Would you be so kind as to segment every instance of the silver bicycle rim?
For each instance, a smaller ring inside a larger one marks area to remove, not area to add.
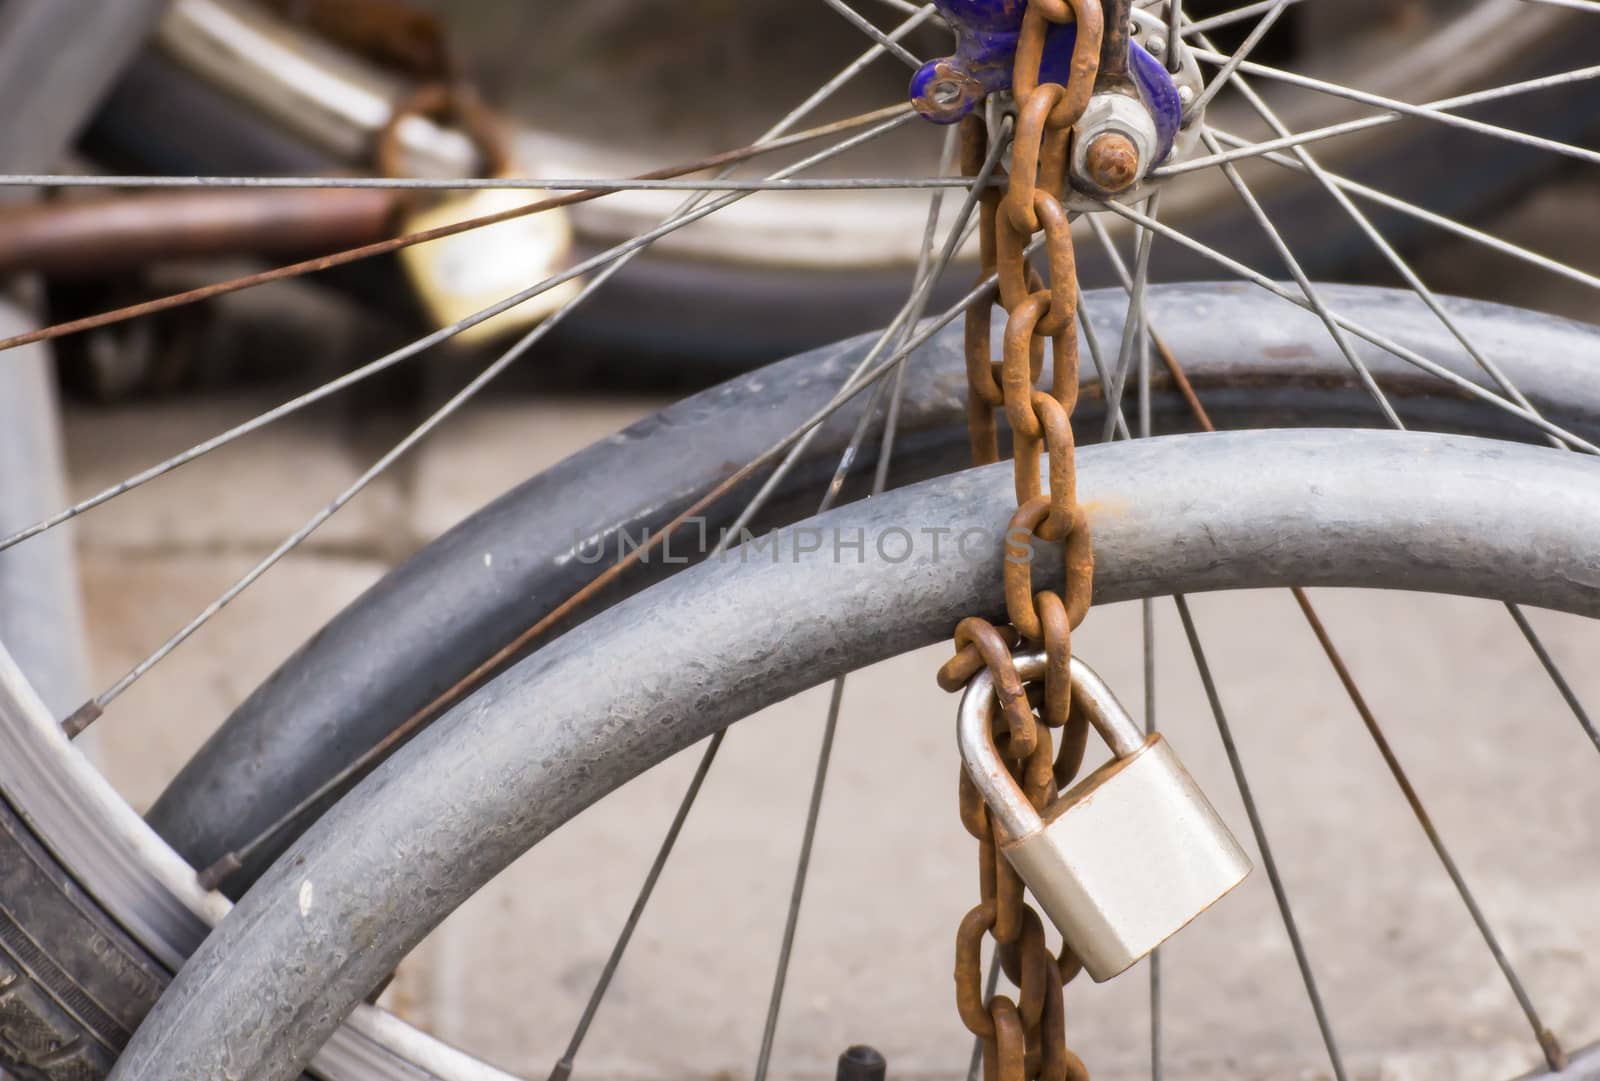
[[[1008,467],[1002,465],[946,477],[845,508],[777,534],[770,549],[739,548],[618,606],[524,661],[468,700],[379,769],[294,846],[196,953],[137,1034],[112,1076],[120,1081],[218,1075],[224,1067],[251,1081],[289,1081],[345,1016],[449,911],[559,824],[642,770],[760,708],[853,669],[939,639],[965,612],[994,612],[1003,558],[992,543],[957,561],[885,544],[888,537],[929,524],[987,531],[1013,501]],[[1600,559],[1591,542],[1600,526],[1600,466],[1583,456],[1463,437],[1311,430],[1169,437],[1084,449],[1079,485],[1097,537],[1097,600],[1107,602],[1199,591],[1293,585],[1392,588],[1484,597],[1600,616]],[[862,564],[832,560],[804,532],[857,529],[866,535]],[[622,686],[608,676],[616,656],[629,656],[633,677]],[[1054,568],[1035,585],[1053,589],[1061,572]]]
[[[172,783],[150,813],[151,822],[188,857],[203,866],[268,826],[405,717],[424,707],[436,687],[464,677],[521,629],[603,569],[569,559],[572,538],[657,530],[722,477],[720,462],[745,461],[829,399],[871,344],[862,338],[786,360],[696,396],[524,483],[387,575],[384,586],[353,603],[244,702]],[[1185,325],[1184,366],[1222,428],[1370,424],[1371,404],[1315,315],[1289,310],[1273,298],[1214,284],[1152,286],[1144,304],[1155,325]],[[1600,348],[1600,329],[1499,306],[1451,300],[1452,315],[1537,407],[1583,435],[1598,437],[1588,418],[1600,419],[1600,390],[1584,377],[1584,357]],[[918,448],[891,461],[890,484],[960,468],[968,462],[960,327],[948,328],[922,348],[906,371],[898,419],[899,439]],[[1372,347],[1359,352],[1408,423],[1426,429],[1517,439],[1519,424],[1416,378],[1401,361]],[[1443,357],[1463,377],[1485,381],[1429,311],[1401,291],[1328,286],[1328,302],[1427,355]],[[833,418],[771,503],[790,511],[761,521],[779,525],[814,510],[815,496],[868,406],[860,401]],[[1084,309],[1100,340],[1113,339],[1126,318],[1126,300],[1108,289],[1087,292]],[[1162,387],[1152,407],[1157,429],[1187,430],[1192,420],[1176,390]],[[1103,422],[1104,403],[1091,395],[1098,376],[1085,365],[1081,424],[1094,432]],[[638,568],[623,587],[632,591],[677,568],[654,564]],[[485,551],[512,569],[490,583],[473,573]],[[294,836],[285,829],[279,843],[249,861],[255,873]],[[863,448],[859,467],[870,473],[876,451]],[[552,517],[550,507],[582,509]]]

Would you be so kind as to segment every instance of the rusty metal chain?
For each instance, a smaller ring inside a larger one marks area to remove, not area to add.
[[[380,175],[394,177],[410,175],[401,133],[404,124],[413,117],[456,124],[471,141],[479,156],[478,170],[489,176],[505,176],[512,172],[511,137],[504,119],[488,105],[469,81],[458,80],[453,82],[436,81],[420,85],[396,103],[389,119],[380,131],[375,144],[374,159]]]
[[[993,674],[1002,725],[995,742],[1027,798],[1040,811],[1077,775],[1087,745],[1088,719],[1071,708],[1071,637],[1091,602],[1093,559],[1089,527],[1076,498],[1075,445],[1070,419],[1078,396],[1077,277],[1068,215],[1061,201],[1073,131],[1094,89],[1104,31],[1100,0],[1028,0],[1012,76],[1017,117],[1007,189],[984,192],[980,212],[980,280],[998,274],[1000,304],[1007,314],[1000,362],[991,356],[991,307],[969,308],[965,328],[969,436],[976,465],[1000,460],[996,413],[1003,410],[1013,434],[1014,475],[1018,507],[1005,533],[1004,589],[1009,626],[999,627],[978,616],[963,620],[954,632],[955,656],[938,671],[940,687],[957,692],[985,667]],[[955,973],[958,1011],[964,1023],[984,1044],[985,1081],[1087,1081],[1087,1069],[1066,1044],[1062,987],[1081,967],[1069,950],[1050,954],[1039,914],[1024,899],[1021,879],[999,849],[986,807],[963,767],[959,780],[960,819],[979,844],[980,903],[964,917],[957,934]],[[1078,22],[1068,84],[1039,83],[1040,64],[1050,23]],[[1032,590],[1032,558],[1034,540],[1060,544],[1066,570],[1066,594]],[[984,1003],[980,948],[985,933],[993,937],[999,964],[1020,992]],[[962,122],[962,166],[975,176],[986,155],[990,133],[977,113]],[[1017,674],[1012,655],[1024,643],[1047,652],[1046,676],[1040,685],[1026,686]],[[1045,278],[1028,264],[1025,252],[1035,233],[1045,236]],[[1039,388],[1046,341],[1053,351],[1050,388]],[[1048,463],[1049,491],[1042,487],[1040,452]]]
[[[414,84],[395,102],[390,118],[378,136],[374,157],[380,176],[409,176],[398,130],[411,116],[458,124],[480,153],[480,170],[487,176],[507,175],[511,167],[509,133],[502,118],[485,101],[443,17],[409,0],[264,0],[286,19],[381,67],[408,77]]]

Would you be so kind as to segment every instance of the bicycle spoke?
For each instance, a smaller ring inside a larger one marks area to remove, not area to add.
[[[0,551],[63,523],[126,492],[392,366],[473,325],[463,322],[402,348],[108,488],[58,514],[0,540]],[[343,257],[324,257],[212,287],[207,287],[100,317],[93,317],[0,342],[0,350],[29,343],[72,330],[87,329],[263,283],[334,266],[401,247],[405,238],[343,253]],[[747,148],[700,162],[699,166],[730,165],[744,157],[834,133],[879,115],[871,113],[790,135],[786,133],[886,51],[882,45],[873,45],[821,86]],[[934,9],[930,3],[889,33],[890,39],[903,36],[927,19]],[[438,237],[470,227],[473,223],[420,234]],[[910,114],[907,105],[896,105],[879,113]],[[476,314],[485,319],[499,313],[494,308]],[[492,215],[494,221],[509,216]]]
[[[795,118],[807,115],[818,106],[832,97],[834,93],[877,59],[888,54],[893,45],[934,16],[937,10],[931,2],[924,5],[887,34],[883,42],[875,43],[814,91],[791,112],[776,128],[780,128],[787,123],[793,123]]]
[[[905,14],[910,14],[921,10],[917,5],[906,0],[876,0],[876,2],[882,5]]]
[[[1144,598],[1141,602],[1141,618],[1145,729],[1147,736],[1158,731],[1156,687],[1156,646],[1153,598]],[[1158,947],[1150,952],[1148,981],[1150,1060],[1150,1081],[1160,1081],[1163,1074],[1162,1045],[1162,950]],[[1151,393],[1151,344],[1148,319],[1141,313],[1138,335],[1139,347],[1138,410],[1140,439],[1152,436]]]
[[[1139,438],[1147,438],[1152,434],[1150,348],[1154,333],[1141,303],[1137,323],[1132,329],[1138,352],[1137,404]],[[1150,1069],[1151,1081],[1159,1081],[1163,1074],[1162,1045],[1162,996],[1161,951],[1158,947],[1150,952],[1148,981]],[[1156,710],[1154,607],[1152,599],[1141,599],[1141,637],[1146,733],[1157,731]],[[1092,228],[1129,296],[1130,309],[1136,289],[1135,281],[1099,215],[1088,215]],[[1107,437],[1132,438],[1119,403],[1108,415]],[[1083,312],[1080,292],[1080,320],[1091,355],[1104,383],[1105,376],[1087,314]],[[1148,234],[1136,229],[1136,259],[1149,253],[1143,241]],[[1128,327],[1125,320],[1124,345],[1129,340]]]
[[[780,950],[776,975],[766,1016],[761,1044],[753,1081],[766,1081],[777,1024],[802,901],[822,798],[836,731],[845,683],[842,677],[834,681],[808,808],[800,854],[791,893],[788,916]]]
[[[1091,214],[1086,216],[1111,265],[1118,276],[1123,289],[1131,298],[1133,287],[1133,276],[1099,214]],[[1091,321],[1086,317],[1079,321],[1093,361],[1100,376],[1102,386],[1106,386],[1106,371],[1102,365],[1099,351]],[[1116,434],[1125,440],[1133,437],[1120,405],[1110,416],[1116,427]],[[1144,322],[1145,330],[1158,349],[1165,351],[1165,347],[1146,318]],[[1082,297],[1080,292],[1080,311]]]
[[[1207,700],[1247,815],[1270,886],[1335,1076],[1340,1081],[1347,1079],[1340,1053],[1272,851],[1208,663],[1205,656],[1186,598],[1180,593],[1174,599],[1189,647],[1199,673]]]
[[[1108,369],[1104,362],[1097,333],[1094,329],[1093,322],[1088,313],[1085,298],[1080,288],[1077,297],[1079,316],[1078,323],[1102,389],[1108,385]],[[1123,438],[1130,437],[1127,423],[1120,408],[1112,413],[1116,428],[1116,434]],[[1089,215],[1092,223],[1098,216]]]
[[[1553,683],[1574,714],[1581,727],[1596,748],[1600,751],[1600,733],[1576,694],[1519,605],[1508,603],[1506,608]]]
[[[1189,22],[1183,33],[1187,36],[1202,32],[1225,27],[1251,18],[1277,5],[1281,0],[1259,0],[1232,10],[1202,19]],[[1288,0],[1291,6],[1303,0]]]
[[[1595,0],[1523,0],[1523,2],[1531,2],[1594,14],[1600,14],[1600,3]]]
[[[1331,183],[1342,191],[1350,193],[1494,250],[1592,289],[1600,290],[1600,277],[1467,225],[1323,168],[1324,174]],[[1298,160],[1278,152],[1268,152],[1261,155],[1262,159],[1296,171],[1309,172]],[[1248,147],[1256,144],[1211,126],[1209,130],[1224,144],[1233,147]]]
[[[1181,0],[1167,0],[1167,41],[1171,46],[1166,51],[1166,66],[1169,73],[1175,74],[1181,70],[1184,52],[1176,46],[1181,40],[1184,17]],[[1283,0],[1285,4],[1294,0]]]
[[[0,351],[82,332],[216,298],[272,282],[281,281],[323,271],[418,245],[563,207],[568,207],[605,197],[609,192],[602,190],[583,190],[541,200],[522,206],[368,244],[229,279],[61,323],[57,323],[0,340]],[[644,177],[671,177],[723,167],[783,148],[869,124],[909,109],[903,103],[779,138],[773,138],[686,164],[653,171]],[[720,183],[728,174],[726,167],[715,181]]]
[[[823,733],[779,954],[754,1076],[755,1081],[766,1081],[809,868],[820,809],[840,714],[846,679],[841,676],[834,681]],[[927,301],[925,283],[933,271],[932,261],[943,192],[936,192],[930,201],[927,221],[905,325],[913,327]],[[874,497],[885,491],[898,420],[899,401],[903,391],[906,361],[897,366],[885,416],[882,448],[872,487]],[[864,410],[854,438],[838,462],[833,479],[823,496],[819,514],[832,507],[854,462],[859,441],[876,412],[875,405]],[[950,171],[957,143],[957,129],[951,127],[945,136],[940,168],[941,175]],[[952,238],[960,237],[961,222],[952,228]],[[877,397],[883,397],[884,387],[880,384]]]
[[[1112,267],[1119,277],[1123,289],[1131,300],[1134,289],[1134,277],[1099,215],[1086,215],[1088,220]],[[1106,371],[1102,363],[1098,344],[1091,320],[1085,315],[1078,321],[1103,386],[1106,381]],[[1134,438],[1119,403],[1111,419],[1115,422],[1115,435],[1123,439]],[[1141,312],[1138,332],[1158,341],[1146,314]],[[1139,422],[1141,438],[1148,436],[1146,411],[1141,408]],[[1145,369],[1141,363],[1140,387],[1145,385]],[[1079,292],[1079,311],[1083,312],[1083,294]],[[1137,238],[1143,230],[1135,230]],[[1145,358],[1141,352],[1141,362]]]
[[[899,344],[904,344],[904,335],[924,316],[931,294],[938,223],[942,211],[944,191],[936,190],[931,198],[914,281],[912,310],[905,322]],[[875,496],[886,490],[904,393],[908,357],[895,371],[893,386],[889,396],[879,454],[871,491]],[[946,132],[939,169],[940,175],[949,174],[953,169],[959,142],[959,129],[953,126]],[[980,191],[988,180],[982,175],[969,179],[971,193]],[[952,239],[960,237],[967,214],[963,211],[951,232]],[[961,243],[958,238],[955,246],[950,249],[953,255]]]
[[[262,845],[377,760],[441,710],[456,701],[532,641],[566,617],[675,534],[684,525],[768,465],[801,445],[814,430],[869,386],[874,386],[903,359],[914,353],[973,305],[992,301],[998,290],[998,276],[990,275],[916,334],[887,359],[869,368],[864,361],[831,400],[783,438],[730,475],[622,559],[610,565],[444,693],[406,720],[381,741],[241,848],[223,855],[199,877],[213,888]],[[753,505],[725,532],[724,541],[736,535],[754,512]],[[1030,255],[1044,245],[1041,237],[1024,250]],[[711,554],[722,551],[720,543]]]
[[[1138,334],[1139,363],[1138,370],[1138,393],[1137,397],[1139,438],[1149,438],[1152,434],[1151,363],[1150,342],[1150,325],[1147,313],[1141,312]],[[1146,672],[1147,690],[1152,688],[1153,673]]]
[[[1246,147],[1159,166],[1151,172],[1151,176],[1166,177],[1213,167],[1228,161],[1238,161],[1298,145],[1304,145],[1393,123],[1402,119],[1402,111],[1396,110],[1313,129],[1284,138],[1253,143]],[[1461,108],[1545,89],[1555,88],[1600,77],[1600,64],[1438,100],[1419,106],[1405,106],[1410,110],[1421,111],[1430,116],[1457,119],[1441,110]]]
[[[1544,150],[1590,163],[1600,163],[1600,151],[1593,150],[1447,112],[1438,104],[1416,105],[1271,66],[1246,61],[1237,66],[1244,72],[1399,114],[1420,118]],[[1228,55],[1205,49],[1191,49],[1192,53],[1204,62],[1223,63],[1229,59]]]
[[[1141,228],[1138,233],[1135,266],[1117,361],[1106,395],[1107,415],[1101,441],[1109,442],[1114,435],[1117,418],[1121,412],[1121,402],[1126,379],[1133,364],[1148,279],[1148,268],[1155,233]],[[1154,221],[1159,205],[1159,190],[1145,201],[1145,214]]]
[[[551,1071],[548,1081],[566,1081],[573,1069],[578,1054],[669,859],[681,834],[682,829],[726,737],[727,729],[722,729],[710,737],[666,833],[661,842],[598,979],[590,994],[566,1049]],[[865,410],[840,461],[823,502],[824,507],[831,505],[864,439],[876,409],[876,399]],[[319,799],[314,795],[303,807],[315,806]]]
[[[1600,447],[1423,356],[1380,333],[1334,312],[1333,319],[1340,327],[1390,353],[1398,358],[1451,384],[1467,394],[1521,419],[1542,431],[1556,436],[1569,447],[1600,455]],[[1315,311],[1309,301],[1250,267],[1168,225],[1153,220],[1130,208],[1112,201],[1104,204],[1108,209],[1134,223],[1148,226],[1163,237],[1177,243],[1223,267],[1244,280],[1309,311]]]
[[[1516,403],[1534,412],[1534,407],[1507,376],[1483,353],[1445,310],[1433,293],[1381,233],[1335,184],[1305,148],[1296,146],[1294,153],[1301,166],[1333,197],[1430,310],[1480,367]],[[1585,730],[1600,744],[1586,712],[1559,668],[1517,606],[1509,603],[1506,608],[1561,694]],[[1242,76],[1235,76],[1235,85],[1259,116],[1280,135],[1287,134],[1287,128]],[[1559,447],[1561,442],[1552,438],[1552,442]],[[1303,595],[1297,595],[1304,605]]]
[[[1309,306],[1324,323],[1340,352],[1351,366],[1363,386],[1378,406],[1392,427],[1404,429],[1404,424],[1367,366],[1358,355],[1344,328],[1331,311],[1272,221],[1233,165],[1225,164],[1221,168],[1228,181],[1251,214],[1256,220],[1291,274]],[[1202,138],[1210,149],[1218,144],[1202,132]]]
[[[549,1081],[565,1081],[571,1074],[575,1058],[587,1034],[606,991],[609,987],[628,943],[637,927],[646,906],[673,850],[689,813],[695,802],[726,735],[726,728],[711,737],[682,798],[626,920],[601,972],[595,993],[591,994],[567,1048],[549,1076]]]
[[[682,211],[658,227],[517,295],[523,300],[596,267],[603,267],[578,295],[512,346],[383,456],[361,476],[207,606],[198,615],[110,687],[75,711],[63,724],[70,737],[80,733],[102,714],[105,707],[168,655],[349,502],[399,458],[440,425],[520,357],[629,262],[629,258],[661,236],[704,218],[749,194],[736,191],[694,210]],[[894,130],[916,117],[910,114],[883,122],[780,171],[785,173],[803,170]],[[514,300],[490,310],[504,310],[521,301]],[[466,325],[483,321],[473,316]]]
[[[1287,8],[1288,0],[1278,0],[1255,25],[1242,43],[1227,59],[1186,110],[1196,115],[1213,99],[1223,86],[1227,84],[1239,67]],[[1173,49],[1172,53],[1175,57],[1179,50]]]
[[[882,177],[717,179],[692,179],[629,177],[578,178],[408,178],[370,177],[90,176],[50,174],[30,175],[0,175],[0,187],[80,188],[321,189],[370,189],[415,191],[500,190],[542,190],[607,194],[629,191],[818,191],[911,190],[927,188],[966,188],[968,181],[958,177]],[[910,112],[909,103],[887,107],[894,112]],[[693,172],[710,167],[697,163],[680,171]]]
[[[551,1074],[551,1081],[565,1081],[588,1028],[610,985],[611,978],[629,943],[663,869],[674,847],[683,822],[697,798],[704,778],[726,734],[724,730],[711,737],[696,773],[682,800],[617,940],[566,1052]],[[977,202],[977,193],[998,164],[1004,143],[1000,139],[980,173],[971,183],[971,190],[938,261],[929,268],[913,288],[913,295],[826,408],[790,437],[791,463],[798,455],[805,433],[815,432],[820,422],[853,397],[852,385],[881,350],[913,320],[907,317],[925,302],[930,289],[957,251],[965,224]],[[814,828],[814,810],[808,824],[786,930],[763,1039],[762,1073],[770,1050],[787,969],[788,959]],[[580,602],[586,591],[579,592],[470,674],[462,683],[406,723],[413,728],[437,712],[441,702],[451,700],[464,688],[475,683],[505,659],[522,648],[561,615],[562,609]],[[821,509],[827,510],[838,496],[847,473],[854,462],[876,407],[874,403],[865,409],[822,500]],[[759,467],[760,458],[737,472],[659,532],[656,539],[672,535],[678,525],[699,512]],[[732,526],[725,532],[710,555],[720,554],[757,511],[767,487],[750,499]],[[930,210],[930,229],[925,233],[924,254],[919,260],[919,270],[926,266],[926,254],[934,234],[939,202],[938,193]],[[812,802],[818,802],[827,767],[826,750],[819,762]],[[596,588],[626,566],[626,561],[615,564],[587,588]],[[922,341],[904,344],[891,363],[905,359]],[[836,713],[831,707],[824,747],[831,747],[832,727],[836,725]],[[785,445],[781,443],[761,458],[775,457]],[[969,301],[964,301],[945,321],[955,318]],[[835,697],[842,693],[843,679],[836,682]],[[856,386],[857,390],[873,381],[862,378]]]
[[[1381,756],[1460,897],[1529,1023],[1551,1069],[1560,1070],[1566,1066],[1566,1056],[1555,1036],[1543,1023],[1519,977],[1503,950],[1410,781],[1348,669],[1333,651],[1328,632],[1302,592],[1295,596],[1314,633],[1333,661],[1336,673]]]
[[[1291,592],[1351,701],[1358,712],[1435,850],[1529,1021],[1552,1069],[1560,1069],[1564,1058],[1555,1037],[1543,1025],[1525,989],[1499,944],[1448,851],[1443,844],[1382,733],[1373,714],[1305,592],[1297,588]],[[1199,643],[1194,636],[1186,605],[1180,602],[1180,612],[1198,659]],[[1278,889],[1276,872],[1263,846],[1263,858],[1276,893]],[[1209,697],[1214,694],[1208,675],[1202,673]],[[1224,724],[1218,703],[1212,702],[1220,724]],[[1566,685],[1557,672],[1553,673],[1559,687]],[[1512,611],[1520,626],[1525,624],[1518,611]],[[1315,1003],[1321,1025],[1323,1020],[1319,1003]],[[1230,762],[1235,760],[1235,752],[1229,747]],[[1243,777],[1235,767],[1243,792]],[[1257,824],[1252,811],[1252,828]],[[1316,994],[1308,984],[1308,993]]]
[[[976,1035],[973,1039],[973,1046],[965,1081],[980,1081],[982,1075],[984,1040]],[[986,1007],[992,1003],[997,990],[1000,967],[998,953],[991,956],[985,983],[984,1003]]]
[[[880,29],[868,20],[843,0],[822,0],[878,44],[884,47],[894,56],[911,67],[914,71],[920,69],[923,62],[897,42],[892,40]]]
[[[1292,149],[1297,161],[1339,205],[1443,325],[1477,363],[1514,402],[1533,412],[1533,406],[1489,358],[1473,343],[1411,267],[1372,223],[1337,186],[1308,150],[1301,145]],[[1280,137],[1290,135],[1289,129],[1242,75],[1231,76],[1234,87],[1264,122]],[[1202,33],[1198,39],[1208,48],[1215,47]]]

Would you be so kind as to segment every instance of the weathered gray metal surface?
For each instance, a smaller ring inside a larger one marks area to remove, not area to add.
[[[0,126],[0,169],[19,172],[51,169],[87,120],[113,80],[140,49],[166,5],[166,0],[122,0],[109,6],[101,0],[7,0],[0,8],[0,94],[15,122]],[[87,694],[87,676],[70,531],[63,530],[0,555],[0,634],[51,709],[64,716]],[[0,536],[28,525],[66,504],[52,359],[48,347],[38,346],[12,352],[0,368]],[[8,336],[32,328],[19,308],[0,304],[0,332]],[[0,198],[29,198],[29,192],[10,192]]]
[[[615,549],[617,536],[659,527],[826,402],[868,346],[859,339],[788,360],[690,398],[528,481],[434,543],[331,622],[238,709],[151,810],[150,822],[193,863],[202,867],[253,836],[596,574],[602,568],[570,557],[575,537],[595,538]],[[1381,424],[1381,417],[1318,319],[1248,286],[1204,284],[1152,288],[1148,301],[1154,326],[1167,328],[1208,408],[1221,426]],[[1583,369],[1600,350],[1600,328],[1495,305],[1446,300],[1464,330],[1553,419],[1592,439],[1600,412],[1600,386]],[[959,325],[922,349],[909,366],[894,484],[903,484],[963,466],[968,456]],[[1360,341],[1356,349],[1390,391],[1402,416],[1412,425],[1526,439],[1538,434],[1518,420],[1455,396],[1443,383]],[[1328,303],[1431,358],[1487,383],[1460,346],[1414,296],[1399,291],[1327,286]],[[766,524],[786,523],[811,512],[864,403],[841,410],[774,500]],[[1116,342],[1124,318],[1121,293],[1097,290],[1085,303],[1102,342]],[[1188,430],[1186,406],[1160,378],[1153,410],[1158,430]],[[680,568],[657,562],[631,573],[590,608],[592,612]],[[1100,404],[1091,389],[1078,410],[1083,439],[1101,429]],[[747,486],[707,512],[710,528],[729,521],[752,489]],[[870,478],[878,446],[871,440],[857,475]],[[241,888],[271,860],[252,863],[237,880]],[[493,553],[495,576],[480,574],[484,553]]]
[[[63,529],[0,553],[0,635],[49,708],[58,718],[71,711],[87,693],[87,671],[79,593],[70,529]],[[0,536],[27,526],[66,504],[66,489],[53,364],[48,346],[35,344],[0,358]],[[0,335],[18,333],[34,326],[11,304],[0,304]]]
[[[146,40],[167,8],[169,0],[7,0],[0,8],[0,96],[17,121],[0,128],[0,163],[10,171],[48,169],[88,121],[94,109],[129,62],[143,49]]]
[[[999,543],[951,548],[965,529],[994,530],[1014,503],[1008,465],[942,478],[843,509],[780,533],[768,546],[736,548],[725,562],[689,569],[651,592],[618,605],[524,661],[468,700],[378,770],[286,854],[193,956],[112,1074],[121,1081],[188,1076],[287,1081],[340,1021],[444,915],[540,838],[617,785],[719,727],[842,672],[945,636],[959,616],[998,608],[1001,572]],[[1560,451],[1448,436],[1287,430],[1159,439],[1083,450],[1079,494],[1091,514],[1099,556],[1097,595],[1104,602],[1166,593],[1288,585],[1379,587],[1470,594],[1600,616],[1600,461]],[[855,539],[858,528],[864,545],[840,557],[831,538]],[[936,552],[925,529],[951,530]],[[1060,575],[1041,565],[1035,572],[1042,588]]]

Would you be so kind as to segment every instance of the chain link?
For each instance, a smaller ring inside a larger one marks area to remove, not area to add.
[[[1093,555],[1087,518],[1076,500],[1075,447],[1071,418],[1078,396],[1077,276],[1068,215],[1061,201],[1073,129],[1093,92],[1104,31],[1100,0],[1028,0],[1012,74],[1017,116],[1006,192],[985,191],[980,202],[980,280],[999,275],[999,304],[1007,313],[1000,361],[991,354],[991,307],[973,306],[964,323],[969,435],[975,465],[1000,461],[996,413],[1003,410],[1013,435],[1014,478],[1018,506],[1005,535],[1004,590],[1009,627],[971,616],[955,628],[955,655],[938,671],[939,686],[957,692],[985,667],[992,673],[1004,728],[996,734],[996,745],[1026,797],[1041,811],[1073,779],[1082,763],[1089,729],[1085,713],[1071,710],[1071,636],[1091,605]],[[985,1081],[1088,1081],[1087,1069],[1066,1044],[1062,986],[1082,967],[1067,947],[1051,955],[1040,916],[1024,899],[1022,882],[997,845],[986,806],[963,767],[958,781],[960,818],[979,846],[980,903],[963,918],[957,933],[955,967],[957,1010],[968,1029],[983,1041]],[[1073,21],[1078,25],[1068,85],[1038,82],[1048,26]],[[1033,590],[1031,568],[1035,541],[1060,544],[1066,572],[1066,594]],[[963,120],[961,154],[965,174],[976,175],[988,153],[989,131],[977,113]],[[1020,995],[982,999],[982,940],[992,936],[1001,967]],[[1026,686],[1017,674],[1012,654],[1024,642],[1047,653],[1043,682]],[[1041,278],[1024,256],[1029,242],[1043,230],[1048,278]],[[1050,389],[1038,388],[1047,341],[1052,353]],[[1049,492],[1041,485],[1040,452],[1048,464]]]

